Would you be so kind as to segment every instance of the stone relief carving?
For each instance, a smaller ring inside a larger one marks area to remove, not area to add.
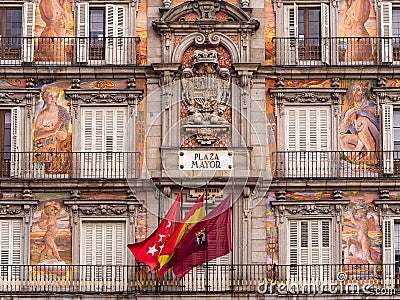
[[[183,130],[191,135],[196,135],[197,142],[204,146],[207,145],[212,145],[220,134],[225,133],[229,130],[230,124],[223,116],[227,109],[230,101],[230,71],[226,68],[221,68],[218,63],[219,54],[216,50],[194,50],[193,64],[192,68],[184,68],[182,76],[182,101],[189,116],[183,120]]]
[[[193,9],[199,16],[200,20],[216,19],[215,18],[215,13],[219,11],[220,9],[220,0],[216,1],[194,1],[193,4]]]
[[[1,205],[0,203],[0,215],[14,215],[19,214],[21,213],[21,209],[14,206],[6,205]]]
[[[400,101],[400,88],[398,87],[373,87],[372,90],[372,95],[371,95],[375,103],[384,104],[399,103]]]
[[[324,202],[321,201],[297,203],[286,201],[279,200],[272,203],[276,218],[282,224],[284,217],[293,216],[325,215],[336,217],[336,221],[339,223],[343,223],[343,211],[347,206],[349,201],[344,201],[336,199],[330,203]]]
[[[143,99],[143,90],[133,90],[107,91],[95,92],[92,90],[82,90],[72,89],[70,90],[65,90],[65,94],[68,99],[71,99],[71,104],[73,112],[74,119],[78,118],[79,105],[82,103],[91,104],[103,103],[107,104],[112,103],[126,103],[129,105],[133,105],[137,106]]]
[[[306,103],[317,103],[335,105],[335,114],[337,115],[339,112],[339,105],[341,104],[343,97],[346,92],[346,89],[340,88],[305,88],[299,89],[278,87],[280,88],[270,88],[270,96],[272,103],[277,109],[277,113],[280,117],[282,114],[282,109],[285,104]]]

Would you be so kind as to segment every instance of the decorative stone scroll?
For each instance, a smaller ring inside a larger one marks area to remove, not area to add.
[[[192,68],[184,68],[182,76],[182,102],[186,111],[186,117],[182,120],[183,124],[184,137],[190,136],[194,135],[196,140],[200,145],[205,146],[213,145],[220,136],[227,133],[230,129],[230,124],[225,117],[230,101],[231,94],[230,85],[230,73],[228,69],[220,67],[218,63],[219,54],[216,50],[195,50],[194,53]]]
[[[325,201],[303,201],[299,202],[287,201],[272,201],[271,204],[275,212],[275,216],[280,223],[283,223],[283,220],[289,216],[294,216],[299,217],[304,216],[317,215],[334,217],[338,223],[343,223],[343,211],[347,206],[349,202],[348,200],[336,200],[338,199],[329,202]]]
[[[113,103],[127,104],[136,107],[143,99],[143,90],[130,88],[129,90],[87,90],[75,89],[65,90],[65,97],[71,100],[74,119],[78,119],[78,113],[80,104],[105,104],[105,105]]]
[[[289,104],[298,104],[310,103],[323,104],[334,105],[338,107],[341,105],[343,97],[348,90],[344,88],[285,88],[279,87],[277,88],[269,88],[270,97],[272,101],[272,105],[276,106],[277,110],[277,114],[281,115],[283,106]]]

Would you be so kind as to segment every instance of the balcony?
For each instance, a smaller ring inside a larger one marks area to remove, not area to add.
[[[400,61],[400,37],[328,37],[324,38],[272,38],[272,65],[283,66],[318,66],[322,65],[339,66],[357,66],[398,64]]]
[[[31,37],[9,38],[3,37],[0,43],[0,65],[9,66],[31,65],[36,66],[79,66],[86,65],[90,66],[103,65],[140,65],[140,37],[105,37],[101,38],[83,37],[55,37],[51,38],[45,37]]]
[[[113,179],[140,178],[141,154],[138,152],[0,152],[0,179],[5,179],[9,178],[18,179]]]
[[[206,294],[215,293],[226,294],[230,293],[241,294],[314,294],[318,293],[337,294],[370,294],[379,289],[385,288],[390,290],[392,296],[400,286],[399,266],[392,264],[377,265],[353,264],[304,265],[228,264],[224,265],[218,265],[204,264],[193,269],[180,280],[176,279],[170,269],[158,282],[156,272],[148,274],[148,268],[140,264],[130,266],[120,265],[0,265],[0,294],[13,295],[29,294],[30,296],[50,293],[68,295],[96,293],[109,294]]]
[[[300,151],[278,151],[272,153],[272,157],[273,173],[275,178],[293,178],[297,179],[318,178],[394,178],[400,177],[400,151]]]

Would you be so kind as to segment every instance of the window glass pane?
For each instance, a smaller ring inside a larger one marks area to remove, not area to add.
[[[11,156],[9,152],[11,151],[11,113],[12,112],[9,111],[5,112],[5,116],[4,133],[4,152],[8,152],[4,154],[4,159],[10,159],[10,155]]]
[[[22,35],[22,10],[17,8],[11,8],[6,10],[6,36],[9,37],[21,37]]]
[[[104,10],[102,9],[91,9],[89,12],[89,23],[89,35],[92,37],[103,37],[104,35]]]
[[[304,13],[305,13],[304,9],[298,9],[298,31],[299,37],[304,37],[305,32],[304,23]]]
[[[400,262],[400,223],[394,223],[394,244],[395,258],[395,262]]]
[[[398,9],[393,8],[392,13],[392,32],[393,36],[398,37],[400,36],[400,9],[396,8]]]

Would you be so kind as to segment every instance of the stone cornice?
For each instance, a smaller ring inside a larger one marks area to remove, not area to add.
[[[378,103],[383,104],[393,104],[397,103],[400,104],[400,87],[377,87],[379,88],[374,87],[373,89],[372,87],[372,94]]]
[[[308,217],[313,216],[326,216],[336,218],[337,223],[343,223],[343,210],[346,208],[350,201],[348,200],[338,200],[334,199],[329,201],[325,200],[301,201],[271,201],[271,205],[279,222],[282,223],[284,218],[293,217],[300,217],[304,216]]]
[[[32,104],[32,102],[35,96],[39,96],[40,93],[40,89],[0,89],[0,104],[12,104],[19,105]]]
[[[118,200],[104,200],[92,199],[94,200],[87,199],[83,200],[79,199],[80,200],[65,200],[64,203],[66,209],[70,214],[74,223],[77,224],[80,217],[129,217],[131,223],[133,223],[135,218],[142,206],[142,202],[136,199]]]

